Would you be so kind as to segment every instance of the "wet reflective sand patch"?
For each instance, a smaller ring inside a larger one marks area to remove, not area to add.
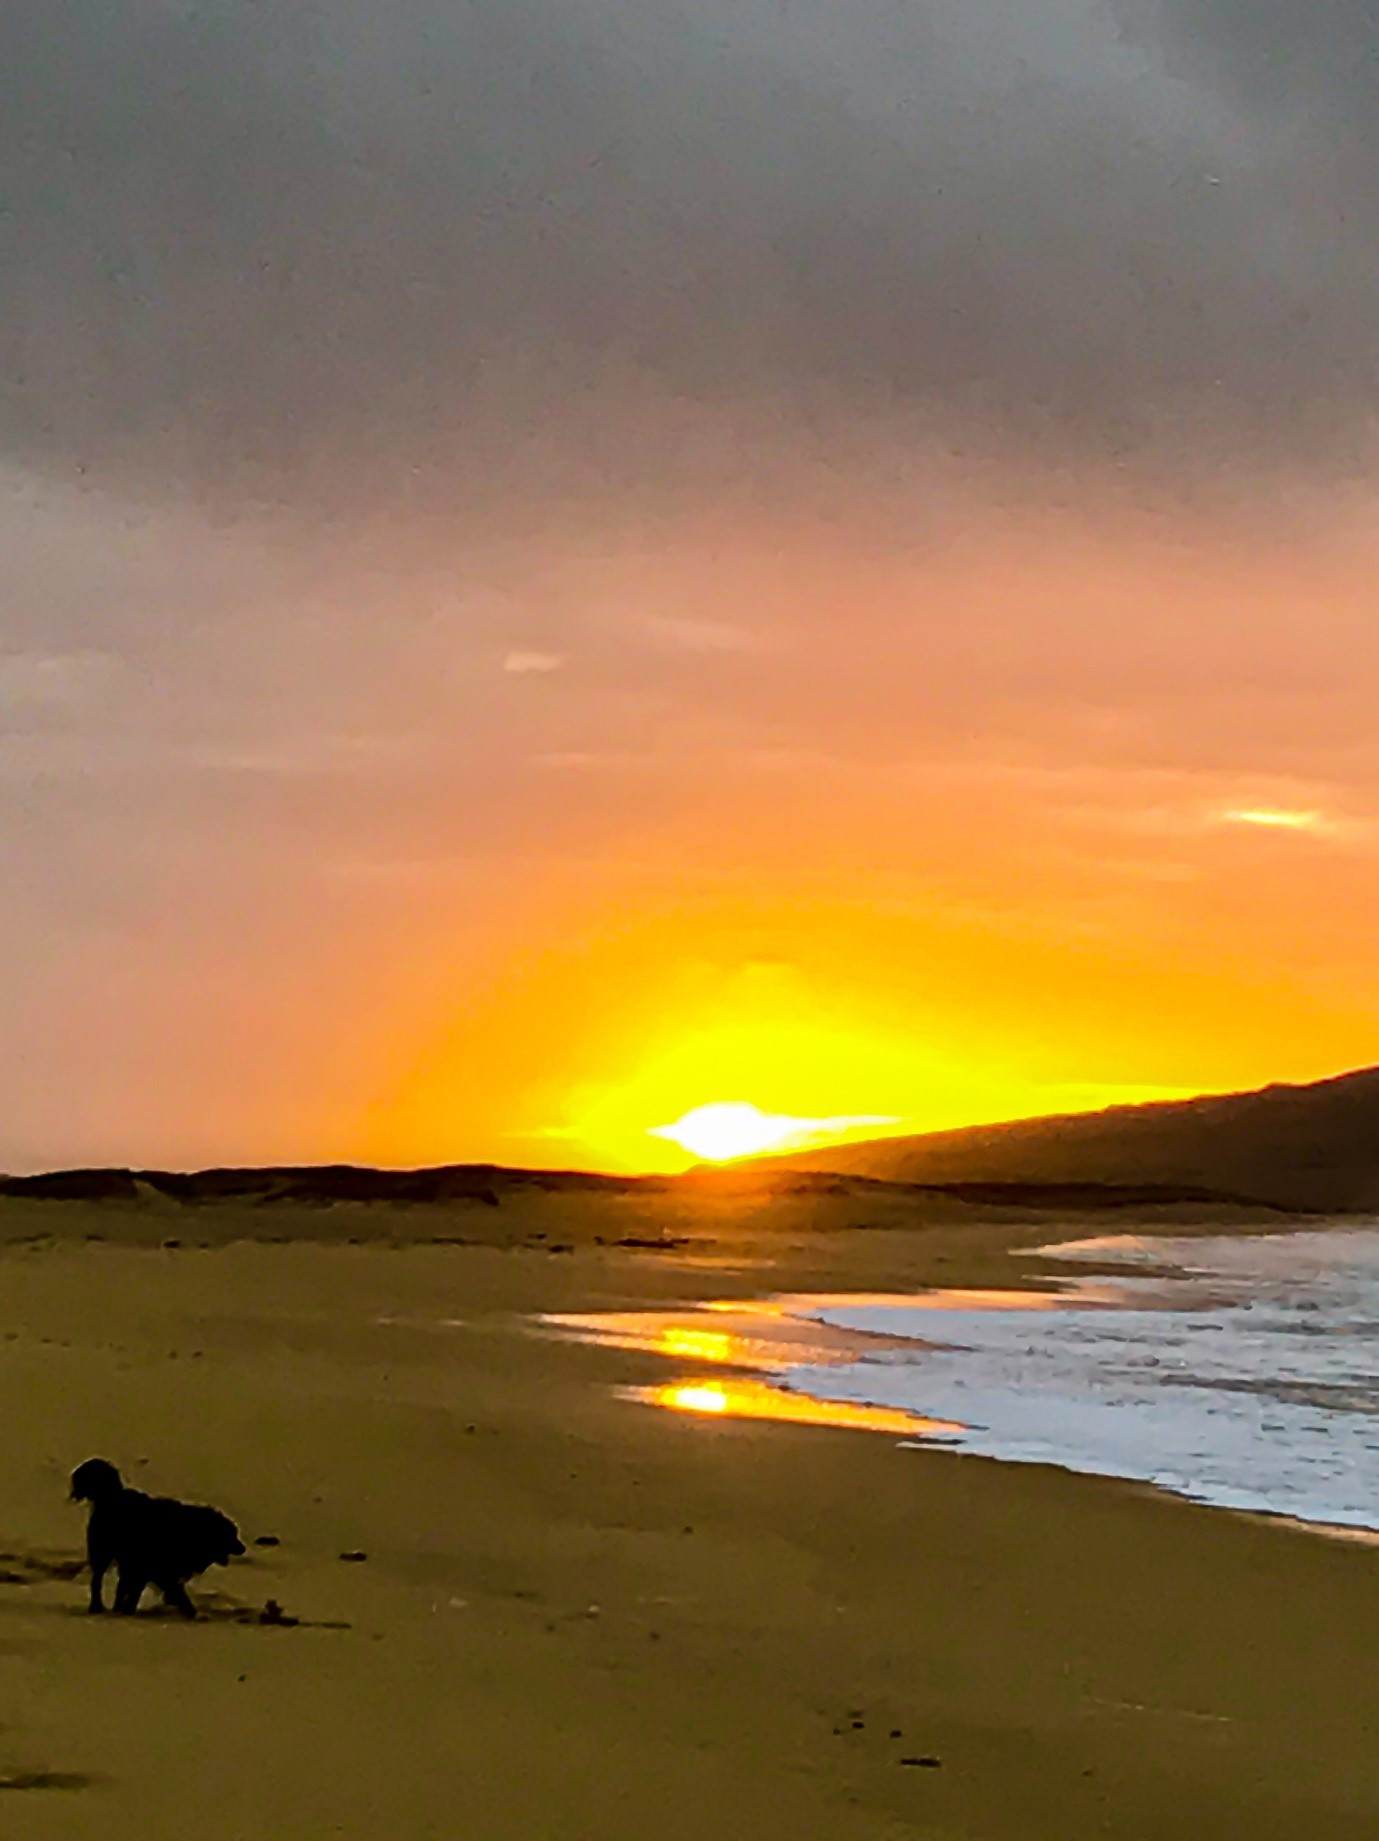
[[[662,1356],[681,1362],[699,1362],[776,1375],[794,1367],[849,1364],[885,1348],[914,1347],[913,1339],[837,1326],[804,1315],[805,1306],[827,1304],[827,1298],[769,1299],[750,1304],[709,1302],[677,1311],[545,1315],[539,1321],[543,1326],[606,1346]]]
[[[825,1297],[765,1299],[751,1304],[711,1301],[687,1310],[547,1316],[540,1321],[549,1328],[610,1347],[656,1355],[680,1363],[696,1363],[717,1371],[657,1385],[618,1388],[619,1396],[675,1412],[712,1418],[731,1417],[880,1432],[911,1440],[952,1440],[961,1435],[962,1426],[909,1409],[823,1399],[782,1384],[780,1377],[806,1369],[845,1368],[887,1352],[915,1348],[915,1339],[834,1326],[805,1313],[829,1302]]]
[[[961,1437],[963,1427],[897,1409],[821,1400],[763,1381],[725,1377],[708,1380],[685,1380],[658,1386],[619,1388],[620,1395],[683,1414],[752,1419],[886,1433],[907,1439],[950,1440]]]

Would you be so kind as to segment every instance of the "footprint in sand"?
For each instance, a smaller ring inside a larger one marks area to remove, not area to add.
[[[85,1561],[79,1557],[19,1551],[0,1551],[0,1585],[30,1586],[47,1582],[69,1582],[77,1578],[84,1569]]]
[[[0,1769],[0,1791],[65,1790],[77,1790],[91,1787],[97,1780],[84,1774],[43,1770]]]

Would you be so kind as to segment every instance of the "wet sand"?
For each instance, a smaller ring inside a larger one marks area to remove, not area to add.
[[[618,1392],[722,1373],[717,1361],[592,1345],[532,1328],[531,1318],[785,1292],[1036,1283],[1040,1267],[1006,1249],[1093,1230],[1084,1221],[856,1218],[853,1202],[673,1204],[638,1211],[557,1198],[497,1209],[158,1212],[52,1205],[0,1212],[0,1835],[135,1841],[355,1840],[640,1841],[767,1836],[773,1841],[1075,1841],[1082,1836],[1330,1841],[1379,1833],[1379,1559],[1372,1550],[1099,1481],[901,1445],[895,1435],[655,1409]],[[71,1465],[96,1452],[116,1458],[140,1485],[218,1502],[267,1545],[200,1582],[203,1622],[89,1620],[74,1576],[81,1518],[62,1498]],[[298,1624],[254,1621],[270,1597]]]

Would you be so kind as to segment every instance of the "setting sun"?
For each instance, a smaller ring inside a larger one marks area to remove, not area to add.
[[[752,1104],[738,1102],[701,1105],[670,1124],[651,1128],[648,1135],[675,1143],[695,1156],[708,1161],[729,1161],[777,1150],[801,1148],[823,1139],[870,1127],[879,1128],[900,1123],[895,1116],[857,1115],[817,1118],[767,1113]]]

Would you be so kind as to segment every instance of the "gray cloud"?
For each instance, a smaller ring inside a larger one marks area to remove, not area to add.
[[[1222,92],[1272,117],[1297,118],[1319,139],[1331,139],[1343,130],[1370,140],[1379,129],[1374,107],[1379,65],[1379,16],[1371,0],[1162,0],[1114,0],[1128,27],[1167,46],[1169,69],[1178,69],[1189,80],[1206,79]]]
[[[1193,471],[1358,468],[1367,462],[1379,297],[1371,256],[1379,203],[1363,154],[1374,124],[1374,10],[1362,0],[1024,0],[861,1],[840,15],[811,3],[595,0],[399,0],[383,14],[364,0],[226,0],[176,5],[169,0],[11,0],[0,14],[0,255],[7,301],[0,351],[0,439],[22,463],[303,505],[382,491],[484,497],[689,481],[794,455],[925,440],[968,454]]]

